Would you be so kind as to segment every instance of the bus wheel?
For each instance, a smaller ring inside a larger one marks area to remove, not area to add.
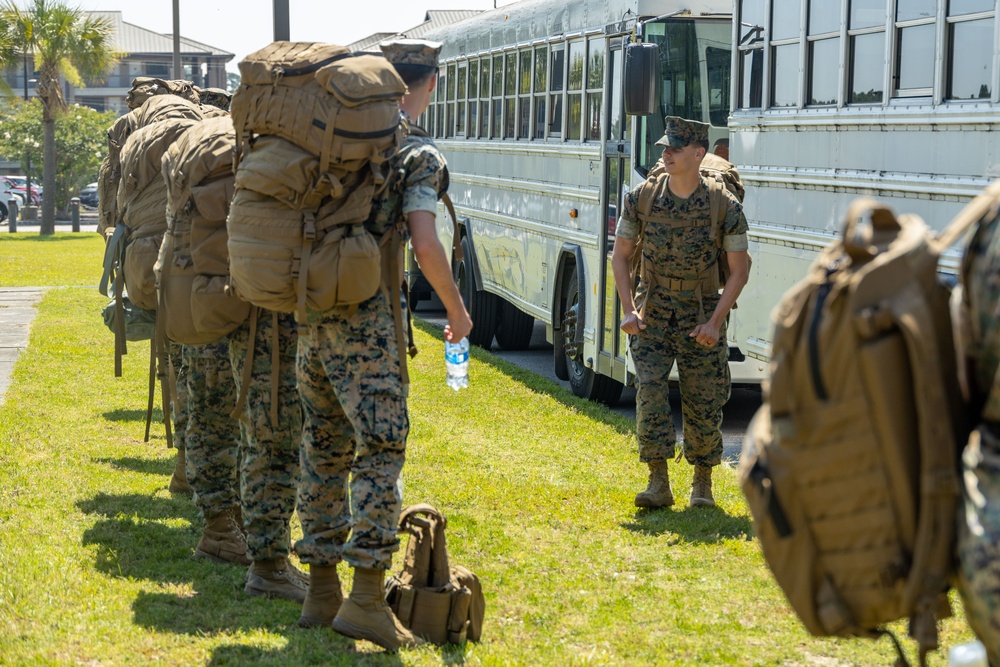
[[[599,374],[585,365],[581,349],[576,343],[577,326],[584,326],[578,319],[580,297],[576,270],[575,267],[567,286],[566,305],[562,320],[562,340],[569,382],[573,393],[577,396],[612,406],[618,404],[624,385],[610,377]]]
[[[499,308],[498,300],[496,296],[490,293],[476,289],[476,283],[473,270],[471,245],[465,237],[461,242],[463,257],[462,261],[454,263],[454,278],[473,323],[473,328],[469,335],[470,343],[490,350],[496,331],[496,319]]]
[[[533,334],[535,319],[504,299],[500,299],[499,317],[496,328],[496,340],[500,349],[507,351],[518,351],[528,349]]]

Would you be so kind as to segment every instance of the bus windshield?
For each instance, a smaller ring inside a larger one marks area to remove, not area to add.
[[[657,93],[659,101],[658,111],[651,116],[640,118],[640,126],[637,167],[644,176],[660,156],[661,151],[654,143],[662,136],[664,116],[675,116],[711,123],[710,142],[728,136],[725,130],[730,107],[730,85],[731,57],[730,52],[731,24],[724,21],[666,20],[645,24],[644,41],[659,45],[659,70],[662,78]]]

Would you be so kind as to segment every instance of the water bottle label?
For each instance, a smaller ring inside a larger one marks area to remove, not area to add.
[[[467,362],[469,358],[469,354],[467,351],[457,350],[449,350],[446,355],[446,359],[448,363],[459,364]]]

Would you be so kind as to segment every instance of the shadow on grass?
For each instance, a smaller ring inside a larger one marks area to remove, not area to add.
[[[241,667],[245,665],[274,665],[283,667],[287,665],[327,665],[394,666],[403,664],[398,655],[386,652],[356,652],[353,641],[343,637],[330,630],[322,629],[305,630],[293,629],[285,634],[288,644],[280,650],[268,650],[264,648],[237,644],[231,644],[215,649],[207,666],[212,667]]]
[[[712,544],[729,539],[751,539],[753,535],[752,524],[748,516],[731,516],[719,507],[703,508],[688,507],[680,510],[670,508],[637,510],[633,522],[622,523],[622,527],[630,531],[646,535],[676,534],[686,541],[694,543]]]
[[[523,384],[534,391],[552,396],[557,401],[577,412],[581,413],[592,419],[610,426],[621,435],[634,435],[635,426],[633,421],[616,413],[606,406],[589,400],[578,397],[568,390],[549,379],[498,357],[488,351],[476,346],[471,346],[471,357],[482,363],[488,364],[509,377]],[[439,337],[443,327],[415,317],[412,325],[429,335]]]
[[[146,417],[146,412],[145,408],[139,409],[122,409],[120,408],[103,413],[104,418],[113,422],[140,422],[145,423]],[[163,420],[163,415],[161,407],[155,407],[152,413],[151,421],[152,425],[162,424]]]
[[[173,457],[164,460],[140,458],[136,457],[123,457],[121,458],[101,458],[95,459],[96,462],[105,464],[118,469],[131,471],[140,473],[162,475],[169,478],[173,471],[175,464]]]

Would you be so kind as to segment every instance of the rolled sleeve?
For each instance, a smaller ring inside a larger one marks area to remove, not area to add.
[[[746,233],[741,233],[739,234],[728,234],[723,236],[723,250],[727,252],[734,252],[747,251],[749,247],[748,244],[748,237]]]
[[[438,199],[436,190],[432,187],[425,185],[417,185],[406,189],[404,193],[402,207],[402,212],[404,216],[415,211],[423,211],[436,212]]]

